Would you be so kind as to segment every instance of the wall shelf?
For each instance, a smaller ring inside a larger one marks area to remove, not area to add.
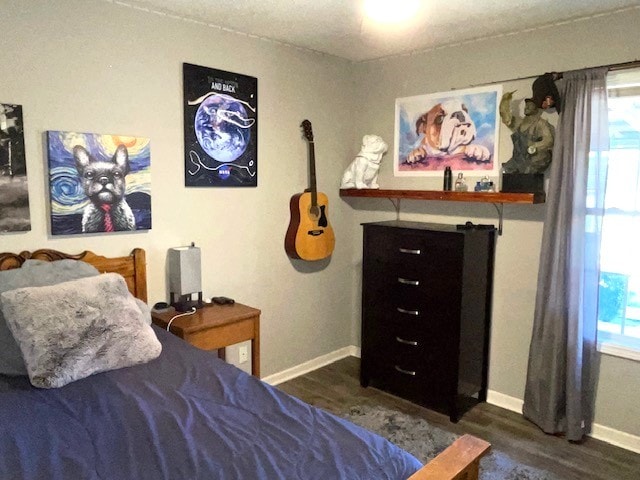
[[[498,234],[502,235],[503,215],[503,204],[537,204],[544,203],[546,199],[545,193],[518,193],[496,192],[483,192],[469,191],[465,192],[430,190],[395,190],[373,189],[340,189],[340,197],[347,197],[387,198],[393,203],[396,210],[397,217],[399,218],[400,202],[403,199],[441,201],[474,202],[479,203],[492,203],[498,212],[499,218]]]
[[[545,202],[545,193],[517,193],[495,192],[480,192],[470,191],[466,192],[448,191],[418,190],[394,190],[372,189],[340,189],[340,197],[367,197],[401,199],[452,201],[494,203],[536,204]]]

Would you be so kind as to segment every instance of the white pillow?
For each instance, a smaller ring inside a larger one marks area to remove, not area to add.
[[[161,345],[120,274],[109,273],[61,283],[51,286],[21,288],[5,292],[0,295],[2,309],[6,322],[21,350],[31,382],[34,386],[44,388],[56,388],[93,374],[147,362],[159,356]]]

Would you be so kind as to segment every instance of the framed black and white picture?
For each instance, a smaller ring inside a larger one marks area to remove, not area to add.
[[[19,105],[0,103],[0,233],[26,231],[31,230],[29,206],[29,200],[25,151],[22,107]]]
[[[208,187],[257,187],[258,160],[257,155],[257,78],[249,76],[186,63],[183,64],[185,164],[185,186]]]

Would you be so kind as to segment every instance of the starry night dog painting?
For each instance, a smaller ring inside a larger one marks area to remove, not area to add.
[[[51,234],[62,235],[144,230],[151,229],[150,160],[150,142],[147,138],[72,132],[48,131],[48,137],[51,207]]]

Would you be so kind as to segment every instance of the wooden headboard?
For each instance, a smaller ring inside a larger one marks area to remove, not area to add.
[[[117,273],[124,277],[130,291],[134,296],[146,302],[147,298],[146,267],[146,258],[144,249],[135,248],[129,256],[109,258],[97,255],[90,251],[85,251],[79,254],[68,254],[48,249],[42,249],[32,252],[24,251],[18,254],[10,253],[0,253],[0,270],[6,270],[14,268],[20,268],[26,259],[35,259],[47,261],[52,261],[64,259],[70,259],[83,261],[92,265],[102,273],[112,272]]]

